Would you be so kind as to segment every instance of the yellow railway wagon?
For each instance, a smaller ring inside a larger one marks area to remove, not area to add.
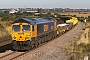
[[[63,24],[58,24],[57,27],[57,35],[60,35],[71,29],[72,25],[71,24],[67,24],[65,23]]]

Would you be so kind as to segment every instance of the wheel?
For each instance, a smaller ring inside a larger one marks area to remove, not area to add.
[[[25,47],[25,48],[29,50],[30,48],[31,50],[31,43],[29,39],[26,43],[28,45],[23,47]]]
[[[35,47],[38,47],[38,43],[35,43]]]

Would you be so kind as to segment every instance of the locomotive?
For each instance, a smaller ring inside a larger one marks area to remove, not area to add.
[[[31,19],[25,18],[21,18],[23,19],[14,20],[16,21],[12,22],[10,30],[11,30],[12,40],[12,45],[15,50],[28,50],[34,47],[36,47],[40,44],[53,39],[55,38],[64,32],[65,32],[71,29],[73,25],[74,22],[68,21],[67,23],[63,24],[61,24],[57,25],[57,20],[56,20],[53,18],[35,18]],[[79,22],[77,21],[75,24],[76,24]],[[74,20],[75,21],[78,19]]]
[[[17,50],[28,50],[34,47],[36,47],[40,44],[51,39],[56,37],[58,35],[56,34],[57,28],[57,21],[56,20],[51,18],[49,19],[40,18],[36,18],[32,19],[22,18],[23,19],[16,20],[12,23],[11,27],[11,31],[12,39],[13,40],[12,43],[14,49]]]

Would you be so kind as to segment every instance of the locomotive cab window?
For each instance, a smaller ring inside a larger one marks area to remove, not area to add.
[[[20,25],[13,25],[12,30],[14,32],[20,32]]]
[[[30,31],[30,26],[28,25],[22,25],[22,31]]]

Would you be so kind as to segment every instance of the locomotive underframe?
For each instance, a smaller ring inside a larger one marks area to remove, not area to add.
[[[30,50],[30,49],[38,46],[43,43],[53,39],[56,37],[57,37],[56,31],[54,31],[44,34],[41,35],[33,38],[30,40],[32,41],[28,40],[24,42],[22,40],[21,42],[19,41],[20,42],[13,40],[12,42],[13,48],[16,50]]]

